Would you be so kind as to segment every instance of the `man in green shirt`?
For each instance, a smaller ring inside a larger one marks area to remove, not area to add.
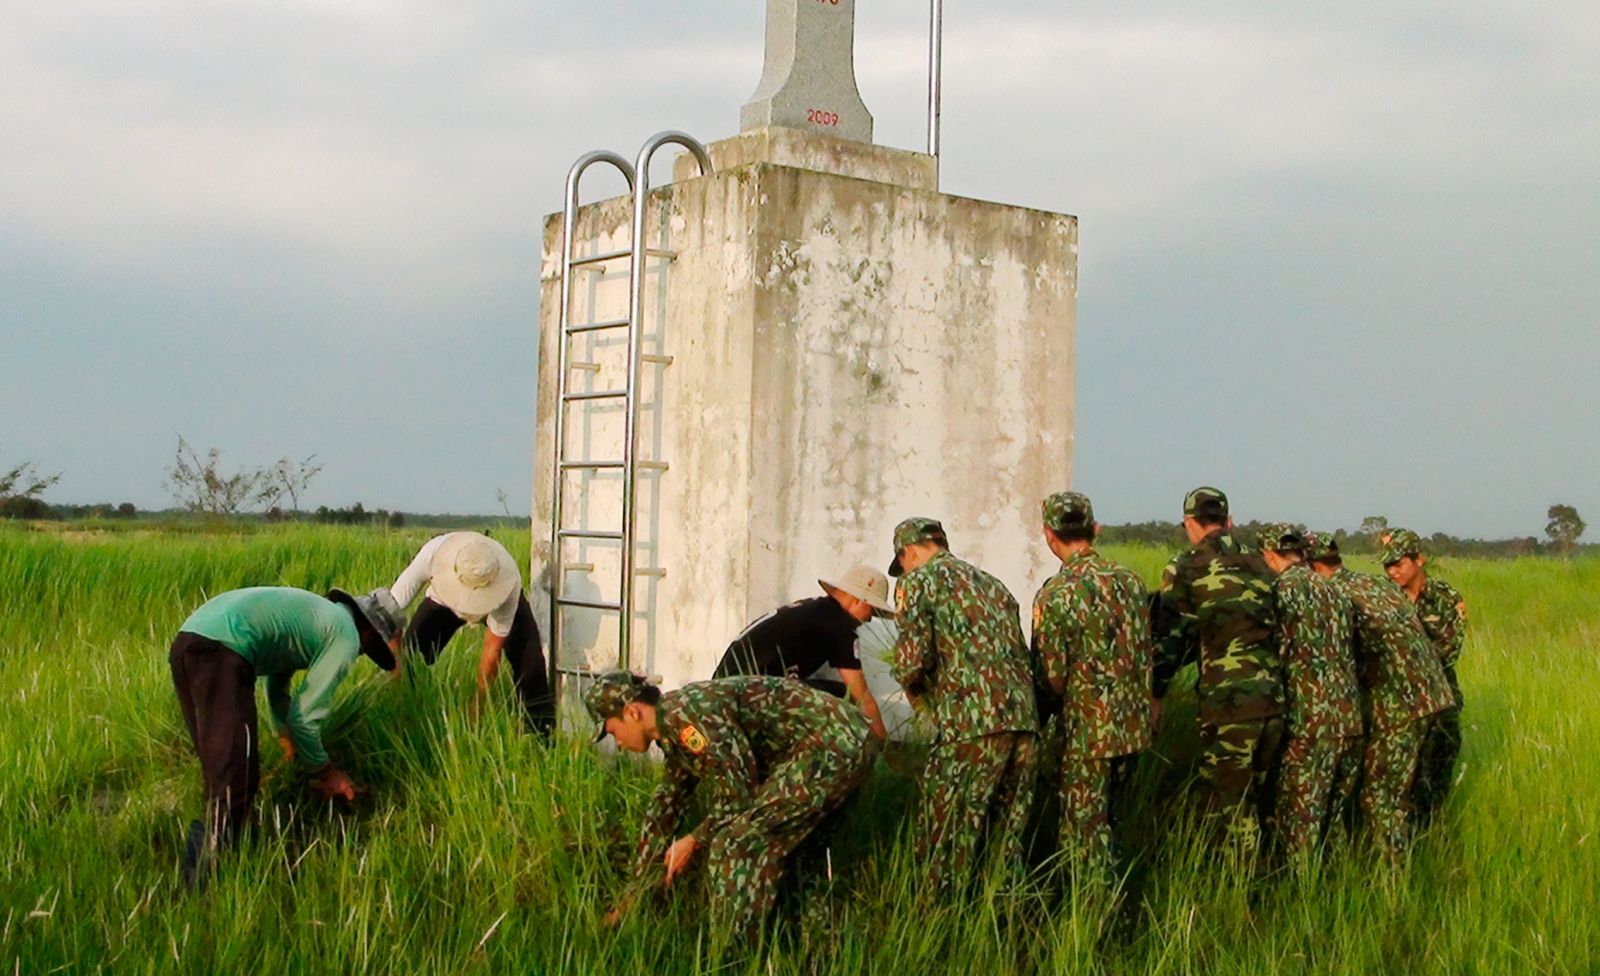
[[[321,739],[321,726],[330,712],[334,690],[358,655],[364,653],[385,670],[392,670],[404,617],[386,589],[359,598],[334,588],[325,598],[304,590],[284,587],[257,587],[231,591],[212,598],[184,621],[168,655],[178,700],[201,766],[205,787],[206,819],[192,822],[184,862],[185,881],[193,885],[204,861],[248,822],[260,779],[255,681],[264,678],[273,721],[286,754],[311,773],[311,785],[324,796],[354,799],[354,787],[347,775],[330,761]],[[297,692],[290,694],[290,679],[300,669],[308,673]]]

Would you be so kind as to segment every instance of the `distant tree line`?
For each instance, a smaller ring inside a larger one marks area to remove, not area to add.
[[[182,511],[219,519],[313,522],[327,524],[402,527],[408,523],[437,528],[483,527],[484,515],[412,514],[382,509],[369,510],[359,501],[341,509],[323,505],[310,512],[300,512],[300,504],[312,480],[323,469],[314,454],[299,460],[284,457],[268,467],[224,470],[219,449],[211,448],[202,456],[180,434],[172,465],[167,470],[167,487]],[[1548,507],[1544,541],[1532,536],[1495,540],[1461,538],[1438,531],[1425,539],[1431,555],[1488,558],[1503,558],[1600,550],[1600,545],[1578,543],[1587,526],[1574,506],[1558,502]],[[132,503],[80,505],[47,504],[40,496],[61,479],[61,474],[42,475],[33,461],[0,470],[0,518],[41,520],[116,519],[171,515],[167,512],[141,512]],[[1149,521],[1102,527],[1101,541],[1107,544],[1141,544],[1177,550],[1187,545],[1180,522]],[[1333,533],[1344,553],[1375,555],[1390,524],[1384,515],[1367,516],[1356,531],[1338,529]],[[495,495],[506,516],[489,518],[494,524],[518,528],[526,527],[529,520],[510,516],[507,492],[498,488]],[[1263,523],[1253,521],[1236,525],[1238,537],[1252,544]]]
[[[1577,543],[1586,526],[1571,505],[1555,505],[1550,508],[1545,541],[1533,536],[1493,540],[1457,537],[1441,532],[1423,537],[1430,555],[1484,558],[1511,558],[1546,554],[1561,555],[1600,550],[1600,545]],[[1150,521],[1141,523],[1102,526],[1101,541],[1107,544],[1144,544],[1180,550],[1188,545],[1181,523]],[[1369,515],[1355,532],[1337,528],[1333,534],[1344,554],[1376,555],[1381,546],[1381,537],[1389,527],[1387,517]],[[1251,521],[1236,524],[1236,535],[1244,542],[1253,544],[1264,522]]]

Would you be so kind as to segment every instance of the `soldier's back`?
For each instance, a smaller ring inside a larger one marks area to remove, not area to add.
[[[1342,737],[1361,733],[1360,693],[1353,648],[1353,607],[1349,599],[1328,581],[1301,564],[1288,567],[1273,581],[1280,626],[1279,652],[1284,666],[1289,699],[1288,726],[1293,735]]]
[[[1353,603],[1358,670],[1375,728],[1385,730],[1440,711],[1454,703],[1454,698],[1439,660],[1415,610],[1405,593],[1389,580],[1342,569],[1331,579]]]
[[[1192,617],[1199,646],[1199,671],[1197,690],[1201,720],[1209,724],[1243,721],[1281,714],[1286,704],[1276,646],[1276,617],[1270,573],[1259,554],[1245,549],[1228,532],[1208,537],[1172,560],[1162,578],[1163,601],[1169,611]]]
[[[908,601],[916,603],[933,619],[938,665],[927,694],[940,741],[949,741],[1006,731],[1032,731],[1036,729],[1032,671],[1021,629],[1018,603],[1000,580],[946,551],[901,579]]]

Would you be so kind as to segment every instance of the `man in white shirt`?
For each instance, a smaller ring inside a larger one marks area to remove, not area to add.
[[[404,642],[430,665],[462,624],[485,624],[485,635],[478,668],[477,699],[483,698],[504,654],[511,664],[514,684],[529,728],[547,736],[554,725],[554,713],[539,630],[523,588],[516,561],[498,542],[478,532],[451,532],[428,540],[389,589],[399,607],[407,607],[426,586],[426,593],[406,629]]]

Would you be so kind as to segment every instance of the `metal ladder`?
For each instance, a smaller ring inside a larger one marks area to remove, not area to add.
[[[566,178],[561,244],[561,265],[554,459],[551,504],[549,667],[551,692],[559,700],[563,676],[593,676],[591,669],[562,664],[562,622],[564,609],[573,608],[618,614],[618,668],[631,665],[635,577],[644,574],[664,576],[664,568],[635,568],[636,484],[639,470],[666,471],[665,461],[639,459],[638,434],[640,373],[644,362],[663,367],[671,364],[671,356],[642,353],[647,262],[651,257],[670,264],[677,252],[647,246],[645,224],[650,187],[649,166],[657,149],[675,143],[693,154],[703,177],[714,169],[702,144],[682,132],[666,130],[647,138],[632,165],[617,153],[601,150],[585,153],[574,162]],[[595,163],[607,163],[622,173],[633,195],[630,249],[574,256],[580,180],[586,170]],[[568,472],[621,471],[621,526],[616,530],[566,527],[564,505]],[[569,567],[563,559],[566,540],[614,541],[620,546],[620,576],[617,601],[586,599],[567,595],[565,579]],[[568,404],[585,401],[620,401],[624,404],[621,458],[568,458]],[[571,374],[575,368],[598,370],[597,364],[573,362],[571,355],[572,336],[611,330],[627,330],[626,381],[621,389],[572,391]],[[585,271],[599,271],[626,256],[629,260],[629,309],[627,317],[575,323],[571,321],[574,274]]]

